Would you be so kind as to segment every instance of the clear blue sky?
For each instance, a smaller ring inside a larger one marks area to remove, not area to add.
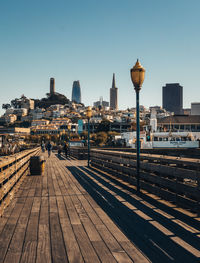
[[[82,102],[89,106],[101,96],[109,102],[109,90],[111,86],[113,71],[116,75],[116,84],[119,89],[119,107],[123,108],[135,106],[135,95],[130,78],[130,70],[138,57],[146,70],[146,76],[140,96],[140,103],[146,106],[155,105],[162,105],[162,86],[168,83],[179,82],[183,87],[184,107],[190,107],[191,102],[200,101],[200,0],[145,0],[141,1],[130,0],[22,0],[0,0],[0,88],[1,92],[0,104],[7,102],[14,98],[24,95],[31,98],[42,98],[49,90],[49,77],[55,77],[56,85],[56,91],[65,94],[70,100],[73,80],[80,80],[82,92]]]

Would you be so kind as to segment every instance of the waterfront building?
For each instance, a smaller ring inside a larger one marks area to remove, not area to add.
[[[113,73],[112,88],[110,88],[110,108],[114,110],[118,110],[118,89],[115,84],[115,74]]]
[[[189,116],[183,115],[179,115],[181,116],[169,116],[164,118],[158,119],[157,118],[158,124],[158,130],[169,131],[183,131],[196,132],[200,132],[200,115],[187,115]]]
[[[191,115],[200,115],[200,102],[194,102],[192,103],[191,104]]]
[[[183,87],[178,83],[173,83],[169,84],[166,84],[166,86],[163,86],[162,89],[162,103],[163,108],[167,110],[167,111],[174,112],[175,115],[179,115],[182,114],[183,106]]]
[[[80,83],[79,81],[75,81],[73,82],[72,93],[72,101],[77,103],[81,103],[81,92]]]
[[[0,127],[0,134],[11,134],[9,135],[14,134],[25,135],[29,135],[30,133],[30,128],[18,127]]]
[[[50,95],[56,94],[55,93],[55,79],[54,78],[50,78]]]

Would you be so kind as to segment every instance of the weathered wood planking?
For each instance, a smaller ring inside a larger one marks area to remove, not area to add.
[[[89,173],[91,171],[83,168],[85,164],[75,160],[58,160],[53,153],[50,158],[47,158],[45,172],[43,176],[25,176],[23,182],[20,186],[13,199],[0,221],[0,255],[3,263],[7,262],[35,262],[39,263],[48,262],[68,262],[72,263],[83,262],[130,262],[145,263],[149,261],[137,247],[133,245],[106,213],[102,209],[87,192],[85,188],[76,179],[75,174],[83,178],[83,180],[88,177],[96,183],[98,183]],[[124,198],[99,183],[101,187],[119,201],[125,205]],[[141,211],[132,209],[140,215],[147,216]],[[131,209],[133,207],[130,203],[126,205]],[[198,230],[193,230],[193,234],[198,234]],[[198,253],[197,249],[193,248],[193,253]],[[135,200],[141,200],[141,198],[134,196]],[[162,229],[162,225],[153,223]],[[111,184],[118,189],[117,185]],[[108,184],[112,182],[107,179]],[[119,178],[123,175],[119,173]],[[130,179],[129,175],[126,179]]]

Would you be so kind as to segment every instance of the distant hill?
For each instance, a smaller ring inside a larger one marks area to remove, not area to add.
[[[70,101],[67,97],[62,94],[58,93],[51,94],[47,93],[47,98],[42,98],[41,100],[37,99],[33,100],[35,101],[35,107],[44,108],[46,109],[47,108],[52,105],[59,104],[64,105],[69,103]]]

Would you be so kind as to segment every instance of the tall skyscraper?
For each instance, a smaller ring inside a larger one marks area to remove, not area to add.
[[[50,78],[50,93],[51,95],[55,94],[55,79],[54,78]]]
[[[178,83],[172,83],[170,84],[166,84],[166,86],[163,86],[162,89],[162,104],[163,108],[167,110],[167,111],[174,112],[174,114],[178,115],[183,113],[183,87]]]
[[[118,109],[118,89],[115,84],[115,74],[113,73],[112,88],[110,88],[110,108],[116,110]]]
[[[75,81],[73,82],[72,93],[72,101],[76,102],[77,103],[81,103],[81,92],[80,83],[79,81]]]

